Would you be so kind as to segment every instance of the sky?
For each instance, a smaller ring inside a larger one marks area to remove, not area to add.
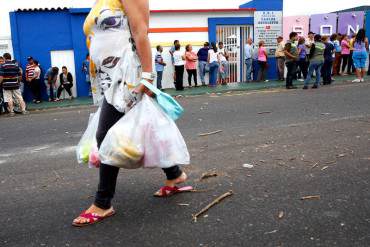
[[[284,0],[284,16],[301,15],[307,15],[321,13],[326,13],[353,7],[364,5],[370,5],[370,0]],[[62,5],[68,7],[90,7],[96,0],[0,0],[0,36],[10,36],[10,29],[8,13],[10,11],[19,8],[40,8],[48,6],[60,6]],[[150,5],[151,9],[188,9],[201,8],[205,9],[220,8],[238,8],[238,6],[249,1],[247,0],[150,0]]]

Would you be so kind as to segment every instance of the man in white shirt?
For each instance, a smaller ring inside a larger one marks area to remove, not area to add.
[[[247,41],[247,43],[244,48],[245,59],[246,69],[246,78],[247,82],[250,82],[252,79],[251,73],[252,74],[253,56],[254,51],[253,44],[253,40],[250,38],[248,38]]]
[[[276,66],[278,78],[280,81],[284,81],[285,59],[284,47],[285,45],[283,41],[283,37],[282,36],[278,36],[280,37],[277,37],[277,45],[275,54],[276,60]]]

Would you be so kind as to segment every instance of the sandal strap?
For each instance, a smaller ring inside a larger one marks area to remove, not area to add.
[[[161,191],[162,196],[166,196],[170,195],[179,191],[179,188],[176,186],[172,187],[168,186],[165,186],[160,189]]]
[[[89,223],[97,221],[103,219],[101,218],[105,218],[94,213],[88,213],[82,212],[84,213],[80,214],[80,217],[82,217],[89,220]]]

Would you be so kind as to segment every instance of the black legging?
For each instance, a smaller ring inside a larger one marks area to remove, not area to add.
[[[72,96],[72,92],[71,91],[72,85],[65,84],[61,84],[58,89],[57,92],[57,98],[60,98],[60,96],[63,90],[65,89],[69,95],[70,96]]]
[[[197,86],[197,70],[195,69],[187,69],[188,77],[188,82],[189,86],[191,86],[192,76],[194,79],[195,86]]]
[[[303,77],[305,79],[307,78],[309,63],[306,59],[300,59],[297,64],[299,66],[301,73],[302,71]],[[299,76],[298,78],[300,79]]]
[[[40,79],[33,79],[30,83],[31,90],[34,98],[34,100],[39,101],[41,101],[41,94],[40,83]]]
[[[94,204],[98,207],[102,209],[109,209],[111,206],[111,201],[114,197],[117,179],[119,168],[105,164],[101,164],[99,170],[99,180],[98,191],[97,191]],[[107,103],[108,102],[104,99],[102,106],[101,113],[99,120],[99,124],[96,136],[98,147],[100,147],[107,133],[112,126],[124,116],[124,114],[116,110],[115,107]],[[182,173],[181,169],[177,165],[169,168],[163,169],[165,173],[168,180],[172,180],[180,177]]]
[[[342,62],[343,60],[342,65],[342,73],[344,73],[348,63],[349,57],[351,55],[347,54],[342,54]]]
[[[184,65],[180,66],[175,66],[175,73],[176,79],[175,84],[176,90],[184,90],[183,83],[184,67]]]

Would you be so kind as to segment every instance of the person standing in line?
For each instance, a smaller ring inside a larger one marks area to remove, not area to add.
[[[349,41],[350,51],[349,58],[348,56],[348,61],[347,74],[350,75],[354,74],[355,73],[355,69],[353,61],[354,42],[356,35],[352,35]]]
[[[89,97],[92,97],[91,84],[89,68],[90,70],[90,57],[89,52],[86,56],[86,57],[82,64],[82,71],[85,75],[85,81],[88,85],[89,95]]]
[[[189,87],[193,87],[191,85],[192,78],[193,76],[194,80],[195,87],[198,87],[197,80],[197,75],[196,64],[198,60],[198,56],[193,51],[192,45],[188,44],[189,45],[186,45],[185,59],[186,59],[185,67],[187,71],[188,75],[188,83]]]
[[[162,55],[163,51],[163,47],[159,45],[156,48],[157,52],[155,56],[155,67],[157,75],[157,88],[161,90],[162,90],[162,80],[163,76],[164,68],[166,65],[166,64],[163,59]]]
[[[308,57],[310,55],[310,51],[312,46],[312,43],[313,45],[315,41],[314,40],[315,32],[314,34],[311,30],[308,34],[308,36],[306,40],[305,38],[306,53]]]
[[[252,75],[253,57],[253,40],[250,38],[248,38],[247,41],[247,43],[244,48],[245,59],[246,69],[246,78],[247,82],[251,82],[252,80]]]
[[[41,84],[40,80],[41,74],[41,69],[38,61],[34,61],[34,71],[33,76],[31,79],[31,88],[35,99],[35,103],[37,104],[41,103]]]
[[[212,48],[209,50],[208,55],[209,73],[210,73],[209,80],[209,86],[212,87],[216,87],[217,85],[217,78],[219,67],[220,61],[219,56],[218,49],[215,43],[213,42],[212,41],[211,46]]]
[[[295,89],[298,87],[293,86],[293,81],[294,75],[296,72],[296,61],[298,60],[299,56],[297,47],[295,43],[298,39],[298,34],[295,32],[291,32],[289,36],[289,40],[286,42],[284,51],[287,69],[286,86],[287,89]]]
[[[180,51],[181,47],[181,46],[178,42],[175,46],[175,51],[173,54],[175,70],[175,80],[176,78],[175,85],[176,91],[182,91],[184,90],[183,81],[184,71],[185,59],[185,55]]]
[[[26,105],[23,99],[20,89],[20,82],[22,78],[21,68],[16,63],[12,62],[11,56],[9,53],[5,53],[3,56],[6,62],[0,66],[0,85],[2,85],[4,97],[4,100],[7,104],[8,110],[11,116],[15,116],[14,107],[14,98],[20,106],[22,114],[28,114],[28,111],[26,111]]]
[[[281,36],[277,37],[277,45],[275,54],[276,62],[276,68],[279,82],[280,81],[284,81],[285,67],[285,62],[284,45],[283,38],[284,37]]]
[[[321,35],[316,34],[314,38],[315,42],[315,43],[311,45],[310,54],[309,58],[310,58],[309,72],[308,73],[306,80],[305,80],[303,89],[308,89],[308,86],[310,82],[314,72],[316,73],[316,81],[313,86],[312,88],[316,90],[319,86],[321,77],[321,69],[323,65],[324,61],[324,57],[325,45],[323,42],[322,44]]]
[[[68,71],[66,66],[63,66],[62,68],[62,72],[59,76],[60,80],[60,85],[57,91],[57,101],[60,101],[60,97],[63,90],[66,90],[69,95],[69,99],[71,100],[73,99],[73,95],[72,94],[71,89],[73,86],[73,77],[71,73],[69,72]]]
[[[342,47],[341,56],[343,61],[342,66],[342,75],[347,75],[349,74],[345,73],[345,70],[348,64],[350,53],[350,48],[348,36],[344,34],[341,43],[341,49]]]
[[[174,83],[176,86],[176,74],[175,67],[174,52],[176,51],[175,49],[176,45],[180,45],[180,41],[178,40],[174,40],[174,44],[173,42],[174,45],[170,48],[169,52],[171,56],[171,59],[174,70],[173,79],[174,77]]]
[[[33,57],[29,56],[27,59],[28,62],[26,66],[25,76],[26,80],[27,83],[30,88],[33,95],[33,102],[35,103],[41,99],[38,98],[38,94],[37,91],[39,88],[36,83],[34,77],[35,79],[34,71],[36,67]]]
[[[259,70],[258,72],[257,81],[261,81],[268,82],[268,81],[266,78],[268,64],[267,66],[267,53],[264,40],[259,42],[258,57]]]
[[[221,84],[226,86],[229,78],[229,65],[228,58],[229,60],[229,55],[226,48],[224,46],[223,42],[219,42],[219,47],[220,67],[220,76]]]
[[[354,41],[353,61],[356,69],[356,74],[357,78],[352,82],[364,82],[364,79],[366,71],[366,61],[368,57],[369,47],[369,41],[367,37],[365,35],[365,31],[364,29],[360,29],[357,34]]]
[[[330,85],[332,82],[332,75],[333,59],[333,55],[335,52],[334,44],[330,41],[328,36],[324,36],[322,39],[322,41],[325,45],[324,56],[324,63],[322,69],[323,84],[326,85]]]
[[[49,102],[52,102],[57,101],[55,97],[55,91],[56,83],[58,75],[59,69],[58,67],[53,67],[48,69],[44,76],[45,83],[47,88],[48,98],[49,96]]]
[[[5,59],[1,56],[0,57],[0,65],[5,63]]]
[[[301,37],[300,36],[298,43],[298,49],[299,59],[297,63],[303,75],[303,78],[304,80],[300,79],[298,80],[303,81],[304,81],[307,77],[308,69],[308,64],[307,52],[305,44],[305,38]]]
[[[331,39],[333,43],[335,50],[335,57],[333,67],[333,76],[338,75],[340,75],[341,61],[342,63],[341,53],[342,49],[341,48],[341,34],[337,33],[339,34],[333,34],[331,37]]]
[[[203,47],[200,49],[199,50],[197,54],[198,58],[198,65],[200,77],[202,83],[202,87],[206,85],[205,80],[206,69],[208,61],[208,60],[209,43],[205,42]]]

